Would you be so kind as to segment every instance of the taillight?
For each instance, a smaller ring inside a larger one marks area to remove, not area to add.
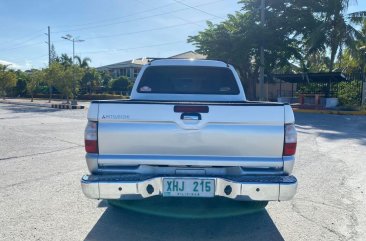
[[[285,136],[283,152],[283,156],[290,156],[295,154],[296,153],[297,139],[297,132],[294,124],[286,124],[285,127]]]
[[[87,125],[85,129],[84,138],[85,136],[85,151],[88,153],[98,153],[98,134],[97,136],[98,123],[93,121],[88,121]]]

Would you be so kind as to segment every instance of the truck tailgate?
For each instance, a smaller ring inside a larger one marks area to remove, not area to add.
[[[173,161],[175,165],[207,165],[224,165],[228,166],[235,165],[239,162],[250,162],[255,164],[256,160],[272,162],[276,160],[281,161],[274,166],[281,166],[284,134],[284,105],[218,104],[213,105],[207,104],[198,105],[208,108],[207,113],[184,113],[175,111],[174,106],[188,106],[184,104],[155,103],[148,104],[140,103],[111,103],[99,104],[98,119],[99,165],[110,166],[146,164],[165,165]]]

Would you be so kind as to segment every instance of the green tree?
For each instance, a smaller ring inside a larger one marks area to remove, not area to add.
[[[111,82],[111,89],[112,91],[116,91],[120,92],[127,91],[130,82],[128,78],[124,76],[122,76],[116,79],[113,79]]]
[[[27,91],[26,88],[26,79],[27,71],[24,72],[20,70],[18,70],[15,72],[17,77],[17,82],[15,88],[14,86],[14,90],[15,96],[25,96]]]
[[[53,44],[51,44],[51,48],[50,55],[51,63],[52,63],[58,60],[58,58],[55,48]]]
[[[51,63],[51,64],[45,71],[45,75],[44,79],[47,84],[49,91],[49,102],[51,102],[52,96],[52,90],[55,85],[59,82],[62,76],[64,69],[62,65],[58,62],[54,61],[56,62]]]
[[[343,71],[347,72],[348,73],[356,72],[361,72],[365,75],[366,61],[366,20],[364,20],[362,24],[361,30],[360,33],[361,34],[357,40],[356,38],[355,48],[346,48],[343,55],[342,55],[337,64],[337,67]],[[365,76],[363,76],[363,80],[366,80]]]
[[[4,99],[5,99],[6,91],[10,88],[15,86],[17,81],[16,75],[14,72],[7,69],[8,65],[1,65],[0,63],[0,91],[3,98]]]
[[[361,23],[366,13],[366,11],[357,12],[351,14],[347,14],[350,1],[348,0],[319,0],[320,6],[317,12],[313,14],[318,19],[320,23],[313,31],[307,43],[309,47],[308,53],[311,54],[318,52],[329,52],[330,59],[328,69],[330,72],[334,70],[334,66],[337,54],[342,55],[345,47],[356,49],[355,40],[362,37],[361,33],[355,28],[354,24]]]
[[[71,66],[72,66],[73,62],[72,58],[70,57],[66,54],[62,54],[57,60],[57,62],[59,62],[65,69]]]
[[[108,71],[99,71],[99,72],[101,76],[101,84],[105,89],[111,84],[109,84],[112,79],[112,76],[110,72]]]
[[[83,70],[79,67],[75,65],[72,65],[68,67],[63,69],[60,73],[59,79],[58,80],[55,84],[55,85],[57,89],[66,99],[68,104],[70,103],[70,98],[74,98],[77,92],[79,87],[78,83],[79,83],[83,75]]]
[[[305,57],[304,58],[302,62],[302,71],[306,73],[309,72],[327,72],[329,68],[330,63],[330,59],[327,55],[326,52],[315,52],[311,54],[310,54]]]
[[[207,55],[209,58],[220,59],[233,64],[240,74],[242,80],[246,88],[248,97],[254,99],[256,91],[255,87],[259,76],[258,72],[260,65],[260,54],[259,50],[261,45],[265,47],[265,68],[267,74],[279,69],[291,68],[295,62],[300,62],[303,57],[302,40],[310,35],[311,29],[317,22],[311,9],[315,8],[316,0],[303,1],[297,0],[271,1],[267,1],[266,16],[267,20],[263,28],[260,23],[260,0],[243,0],[239,2],[243,5],[242,11],[228,16],[228,19],[219,24],[213,24],[209,21],[207,29],[198,33],[198,35],[189,37],[188,42],[193,43],[197,48],[197,52]]]
[[[99,87],[101,84],[101,76],[99,72],[96,69],[92,68],[91,69],[87,69],[84,75],[81,80],[81,87],[84,93],[90,92],[88,93],[91,94],[95,91],[95,88]]]
[[[82,58],[78,56],[76,56],[73,58],[77,60],[77,64],[78,64],[80,68],[84,68],[84,69],[89,67],[89,62],[90,64],[91,60],[89,57]]]
[[[338,96],[340,104],[340,105],[347,106],[358,106],[360,105],[361,93],[359,90],[359,86],[356,80],[351,82],[345,82],[339,83],[339,89]]]
[[[33,102],[33,98],[36,91],[39,85],[43,80],[44,82],[45,75],[45,71],[41,70],[33,70],[33,71],[29,73],[26,79],[27,84],[26,87],[27,91],[31,96],[31,102]]]

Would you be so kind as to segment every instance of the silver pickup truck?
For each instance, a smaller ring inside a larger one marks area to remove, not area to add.
[[[136,80],[129,100],[92,101],[88,114],[88,122],[85,132],[86,161],[91,174],[83,176],[81,180],[82,190],[87,197],[95,199],[140,199],[160,195],[167,197],[211,197],[220,196],[243,201],[281,201],[290,200],[296,193],[297,179],[291,175],[294,166],[297,137],[292,109],[289,104],[247,101],[238,75],[232,66],[221,61],[207,60],[190,60],[167,59],[153,61],[142,68]]]

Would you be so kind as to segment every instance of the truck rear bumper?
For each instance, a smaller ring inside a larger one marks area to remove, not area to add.
[[[284,201],[292,199],[296,192],[297,186],[297,179],[293,176],[236,176],[214,177],[205,177],[215,180],[215,195],[237,200],[250,201]],[[83,192],[88,198],[97,199],[118,199],[122,200],[141,199],[159,195],[162,195],[163,185],[163,178],[167,177],[172,178],[184,178],[184,176],[160,176],[156,177],[136,174],[126,174],[124,175],[86,175],[82,177],[81,184]]]

